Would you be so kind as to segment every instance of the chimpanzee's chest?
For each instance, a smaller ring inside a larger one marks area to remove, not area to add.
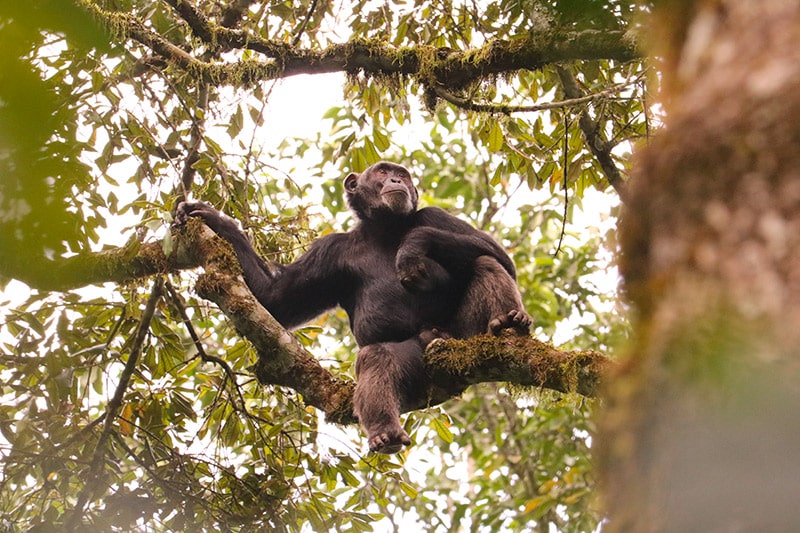
[[[455,303],[446,294],[446,290],[430,292],[411,292],[402,285],[398,276],[395,263],[399,242],[395,244],[364,242],[352,248],[349,262],[353,269],[353,278],[356,282],[350,297],[341,303],[349,316],[352,330],[359,345],[363,346],[379,342],[399,342],[415,336],[425,327],[440,326],[448,322],[455,309]]]
[[[355,265],[358,282],[348,302],[343,302],[343,306],[349,315],[352,329],[359,345],[371,344],[377,342],[401,341],[415,335],[420,325],[420,298],[406,290],[400,282],[395,270],[395,261],[396,249],[374,249],[368,254],[360,254]]]

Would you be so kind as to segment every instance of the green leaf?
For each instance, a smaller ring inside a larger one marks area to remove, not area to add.
[[[441,418],[437,417],[432,420],[433,427],[437,434],[442,440],[448,444],[451,444],[454,440],[454,436],[453,434]]]
[[[497,121],[493,121],[490,128],[488,138],[488,148],[490,152],[498,152],[502,149],[504,142],[504,136],[503,131],[500,125]]]

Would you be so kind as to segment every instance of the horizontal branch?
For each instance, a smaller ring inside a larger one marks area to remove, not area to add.
[[[425,359],[435,386],[444,387],[456,382],[468,385],[484,382],[499,381],[508,382],[523,386],[539,387],[565,393],[576,393],[589,397],[598,396],[601,387],[616,364],[598,351],[562,351],[551,345],[530,337],[504,333],[499,336],[483,335],[464,340],[451,340],[435,343],[428,348]]]
[[[587,95],[534,105],[515,105],[495,103],[481,103],[462,97],[440,88],[433,89],[436,96],[457,107],[469,111],[507,115],[515,113],[526,113],[571,107],[606,99],[639,81],[638,78],[632,81],[623,82],[601,91]]]
[[[623,30],[606,31],[590,30],[567,32],[544,29],[506,40],[493,40],[481,47],[461,51],[427,46],[397,47],[380,40],[354,39],[346,43],[333,44],[324,49],[305,49],[269,40],[243,30],[226,28],[213,22],[186,0],[169,0],[177,15],[188,27],[194,37],[203,44],[196,58],[190,50],[172,43],[138,19],[126,13],[105,11],[89,0],[76,0],[117,33],[133,39],[170,63],[208,82],[220,85],[243,85],[301,74],[319,74],[335,72],[362,73],[369,75],[406,75],[419,77],[424,84],[434,84],[450,89],[457,89],[490,76],[524,70],[535,70],[549,64],[567,61],[602,59],[627,61],[641,57],[632,41]],[[228,63],[207,61],[199,58],[208,49],[221,50],[250,50],[260,55],[259,59]]]
[[[186,245],[195,239],[177,238],[169,258],[164,252],[162,241],[139,244],[139,243],[101,252],[84,252],[68,257],[47,258],[43,256],[32,257],[24,254],[8,254],[0,257],[0,277],[15,279],[26,283],[29,287],[42,291],[65,291],[96,284],[110,282],[121,283],[156,274],[197,267],[202,256],[202,249]]]

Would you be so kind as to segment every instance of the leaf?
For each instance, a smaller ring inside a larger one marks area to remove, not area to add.
[[[373,141],[377,149],[381,152],[388,150],[390,146],[390,142],[388,136],[379,129],[376,126],[373,130]]]
[[[540,496],[535,498],[534,498],[527,501],[523,510],[523,514],[527,514],[534,511],[550,500],[549,496]]]
[[[444,441],[449,444],[454,441],[454,435],[447,426],[442,420],[441,418],[435,418],[432,422],[433,427],[437,433],[438,436]]]
[[[502,129],[500,125],[497,121],[494,121],[491,126],[488,137],[488,148],[490,152],[498,152],[502,149],[504,141],[504,135]]]
[[[132,435],[133,431],[133,426],[130,422],[133,418],[134,410],[131,403],[126,403],[123,407],[120,413],[119,430],[122,435],[127,436]]]
[[[412,499],[416,499],[418,495],[418,490],[414,487],[408,483],[404,481],[400,481],[400,488],[408,497]]]
[[[376,149],[375,145],[368,139],[364,139],[364,153],[366,158],[366,162],[367,166],[379,162],[381,159],[380,155]]]
[[[242,129],[244,124],[243,113],[241,105],[238,105],[236,110],[231,116],[228,124],[227,131],[228,135],[232,138],[238,136]]]
[[[166,231],[163,239],[162,240],[162,249],[166,257],[170,256],[174,248],[174,242],[171,231]]]

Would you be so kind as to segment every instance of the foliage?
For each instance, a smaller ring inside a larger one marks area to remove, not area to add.
[[[601,98],[525,113],[475,112],[432,94],[423,75],[404,76],[347,71],[343,102],[329,110],[307,138],[286,138],[276,147],[262,141],[266,131],[282,128],[271,121],[270,81],[231,86],[200,80],[133,36],[123,23],[112,25],[86,10],[87,5],[126,14],[178,47],[198,51],[198,41],[178,9],[187,2],[124,0],[68,3],[50,0],[31,5],[3,3],[0,28],[0,228],[0,281],[23,279],[32,262],[53,261],[52,276],[59,277],[58,257],[119,246],[134,254],[143,241],[161,240],[169,248],[168,226],[175,203],[189,195],[211,202],[241,221],[265,256],[290,261],[315,235],[348,227],[338,176],[383,158],[407,163],[419,179],[423,203],[452,209],[499,237],[515,258],[527,308],[536,319],[535,336],[551,338],[571,316],[584,324],[566,339],[570,345],[609,352],[626,329],[611,298],[593,285],[598,273],[606,268],[607,228],[584,228],[569,223],[585,199],[613,196],[605,171],[585,145],[579,115],[590,113],[624,174],[630,144],[647,135],[642,63],[601,59],[573,63],[573,74],[587,95],[613,89]],[[291,391],[257,385],[249,370],[256,355],[215,309],[192,294],[193,274],[185,273],[61,292],[9,291],[0,309],[0,398],[0,514],[4,529],[83,527],[100,530],[386,530],[416,521],[438,531],[548,529],[591,531],[599,522],[590,454],[592,403],[579,399],[485,383],[442,408],[413,413],[405,421],[416,443],[409,453],[389,458],[362,455],[361,435],[328,426]],[[207,17],[268,41],[314,51],[351,38],[431,51],[465,50],[543,30],[628,29],[635,5],[624,0],[492,2],[487,7],[416,0],[389,6],[365,0],[225,3],[200,0],[191,4]],[[457,95],[485,105],[515,106],[566,100],[555,65],[485,75]],[[340,312],[297,332],[331,368],[351,374],[354,348]],[[203,60],[234,64],[255,59],[257,52],[246,48],[217,51],[199,46]],[[145,316],[146,303],[163,280],[153,317]],[[134,372],[124,381],[126,361],[139,352]],[[114,394],[122,395],[118,411],[108,411]],[[139,344],[135,333],[143,326],[148,333]]]

